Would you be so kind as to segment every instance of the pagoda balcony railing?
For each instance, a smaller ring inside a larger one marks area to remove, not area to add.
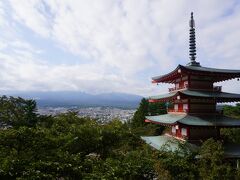
[[[178,112],[183,113],[187,113],[188,111],[188,109],[177,109],[179,110],[175,109],[168,109],[168,112],[176,112],[177,113]]]
[[[222,86],[213,86],[213,88],[212,89],[208,88],[207,88],[204,86],[200,87],[202,86],[198,86],[198,88],[191,88],[187,85],[183,85],[185,86],[177,87],[169,88],[169,92],[172,92],[178,90],[190,88],[191,89],[205,90],[208,91],[221,92],[222,90]]]
[[[189,88],[188,87],[187,83],[186,85],[179,87],[168,88],[169,90],[169,92],[176,91],[177,90]]]
[[[179,110],[172,109],[168,109],[167,112],[170,113],[181,113],[196,114],[224,114],[222,113],[224,112],[220,111],[205,109],[201,109],[193,111],[188,109],[177,109]]]

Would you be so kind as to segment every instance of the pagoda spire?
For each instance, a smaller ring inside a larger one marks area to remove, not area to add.
[[[195,61],[196,57],[196,48],[195,33],[195,22],[193,16],[193,12],[191,12],[191,18],[189,22],[190,29],[189,42],[189,54],[190,62],[186,65],[195,66],[200,66],[200,63]]]

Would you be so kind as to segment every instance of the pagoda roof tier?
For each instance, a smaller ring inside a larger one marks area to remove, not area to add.
[[[182,141],[168,135],[161,135],[159,136],[142,136],[141,139],[143,140],[152,147],[157,150],[165,150],[163,151],[173,152],[179,150],[179,143],[185,143],[188,147],[189,148],[194,151],[201,147],[200,146],[199,144],[194,144],[187,141]],[[227,158],[240,158],[240,146],[239,144],[227,143],[228,144],[223,144],[224,152],[224,157]],[[195,157],[198,158],[202,158],[199,156]]]
[[[165,102],[170,101],[176,99],[180,94],[180,98],[184,97],[185,98],[189,97],[198,98],[211,99],[215,99],[217,103],[218,102],[235,102],[240,101],[240,94],[230,93],[224,92],[204,91],[190,90],[187,89],[183,90],[172,92],[166,94],[154,96],[150,96],[149,98],[149,102]]]
[[[155,116],[145,116],[149,123],[150,122],[167,126],[169,126],[177,124],[182,124],[190,126],[201,126],[216,127],[214,126],[223,127],[240,127],[240,120],[238,119],[233,118],[221,115],[214,114],[214,115],[194,115],[182,114],[178,114],[170,113],[168,114],[161,115]]]
[[[175,138],[171,136],[163,135],[159,136],[141,136],[142,141],[143,140],[152,147],[158,150],[162,150],[161,149],[168,151],[176,151],[178,149],[179,143],[180,141]],[[181,142],[183,143],[186,141]]]
[[[206,76],[208,80],[214,82],[218,82],[235,78],[239,78],[240,76],[240,70],[224,69],[211,68],[207,67],[197,66],[190,65],[188,66],[178,65],[176,69],[169,73],[164,75],[153,77],[152,78],[152,82],[155,83],[175,83],[175,80],[183,76],[184,74],[189,75],[193,75]]]

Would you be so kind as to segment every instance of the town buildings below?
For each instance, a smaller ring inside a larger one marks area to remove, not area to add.
[[[110,107],[88,107],[84,108],[72,107],[69,108],[65,107],[42,107],[38,108],[38,113],[42,115],[52,115],[54,116],[62,113],[66,113],[69,111],[73,111],[77,112],[79,117],[88,117],[94,119],[96,119],[101,122],[108,122],[114,119],[118,119],[122,121],[123,122],[130,120],[133,116],[136,110],[134,109],[126,109]]]

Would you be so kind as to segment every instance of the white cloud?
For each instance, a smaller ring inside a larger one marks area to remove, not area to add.
[[[202,65],[223,68],[240,68],[240,64],[238,60],[240,44],[238,40],[240,24],[239,20],[240,16],[239,5],[236,1],[223,0],[220,4],[218,0],[190,1],[186,0],[180,1],[155,0],[151,1],[145,0],[138,0],[120,1],[108,0],[98,1],[70,0],[66,1],[58,0],[9,0],[9,13],[0,2],[0,24],[5,24],[0,31],[7,35],[0,39],[5,43],[0,43],[0,52],[2,81],[2,89],[61,90],[79,90],[93,92],[118,91],[136,93],[144,95],[155,93],[164,89],[150,85],[150,76],[153,76],[166,73],[173,69],[178,63],[186,64],[188,60],[188,23],[190,12],[194,11],[196,15],[198,60]],[[53,46],[57,46],[67,53],[79,56],[79,62],[75,65],[69,64],[67,59],[60,64],[43,61],[43,50],[27,39],[19,38],[19,32],[14,29],[19,24],[28,28],[43,41],[49,39]],[[81,58],[88,60],[82,65]],[[7,48],[12,52],[1,51]]]
[[[41,11],[43,1],[39,0],[29,0],[25,1],[11,0],[10,1],[12,5],[13,13],[13,18],[18,21],[22,23],[23,23],[34,31],[38,32],[41,35],[45,37],[49,36],[50,31],[49,28],[51,27],[48,21],[48,16],[45,16],[44,12]]]

